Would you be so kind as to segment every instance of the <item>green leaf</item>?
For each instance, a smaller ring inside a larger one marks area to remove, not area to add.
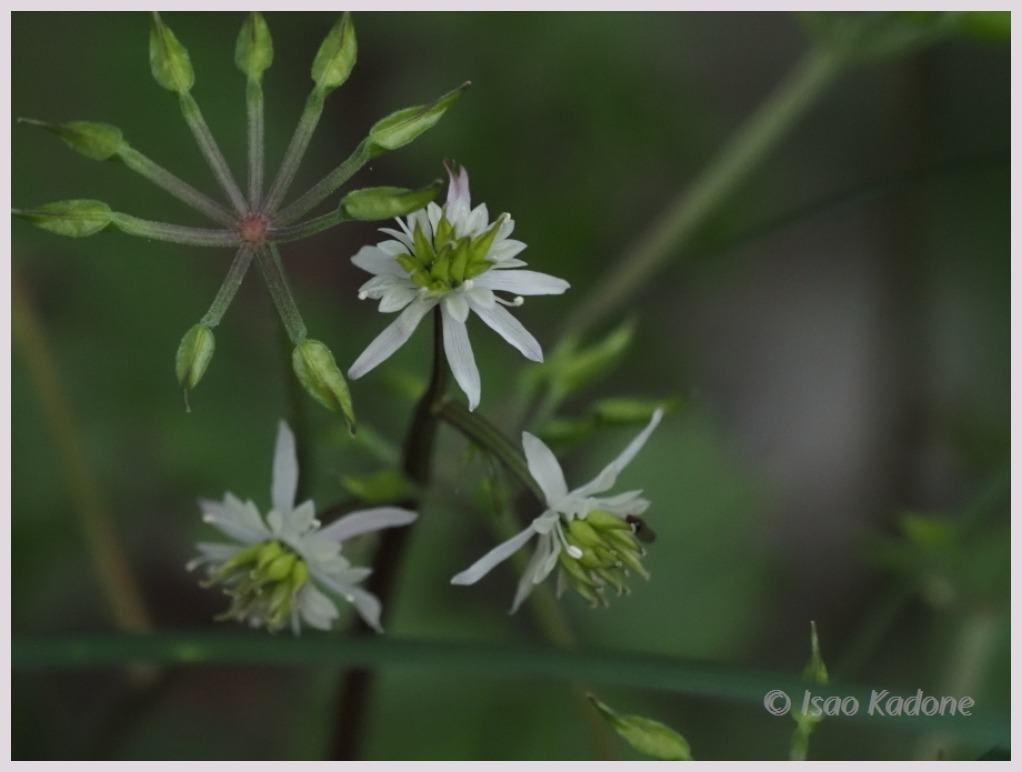
[[[590,694],[588,699],[619,735],[635,749],[645,754],[661,760],[692,760],[689,744],[684,737],[660,722],[640,716],[619,714]]]
[[[188,53],[170,29],[162,21],[158,13],[153,12],[153,24],[150,35],[150,63],[153,76],[159,85],[180,95],[188,92],[194,84],[194,74]]]
[[[235,62],[238,68],[251,80],[260,81],[264,71],[270,67],[273,59],[273,47],[268,26],[260,12],[252,12],[246,19],[238,37],[235,50]]]
[[[964,36],[997,42],[1009,42],[1011,35],[1011,11],[975,11],[957,13],[954,26]]]
[[[566,339],[552,354],[541,369],[542,375],[548,379],[551,389],[558,400],[596,381],[616,367],[631,344],[634,337],[635,325],[631,320],[626,320],[598,342],[583,349],[579,349],[577,339]]]
[[[471,83],[467,82],[442,96],[430,105],[410,107],[396,112],[380,120],[371,128],[368,136],[371,157],[375,157],[386,151],[394,150],[408,144],[437,123],[449,107],[457,100]]]
[[[28,210],[12,209],[14,215],[26,220],[43,229],[63,236],[82,237],[90,236],[108,227],[113,217],[113,212],[104,202],[86,199],[76,199],[50,203]]]
[[[193,389],[202,377],[213,355],[215,346],[215,339],[211,328],[204,324],[200,323],[193,326],[184,336],[179,346],[176,358],[176,373],[178,381],[186,391]]]
[[[811,621],[811,639],[810,637],[811,650],[810,657],[803,672],[803,678],[815,684],[827,684],[829,680],[827,669],[822,658],[815,621]]]
[[[299,380],[308,393],[329,410],[342,412],[351,433],[355,432],[355,418],[349,390],[346,382],[335,362],[334,358],[328,347],[320,341],[307,338],[294,347],[292,359],[293,368]]]
[[[666,414],[673,413],[681,407],[683,401],[680,396],[667,400],[628,398],[609,398],[598,401],[594,404],[593,413],[600,423],[604,425],[622,426],[641,425],[648,423],[656,409],[664,408]]]
[[[328,34],[317,53],[312,66],[312,79],[322,91],[328,92],[342,85],[348,78],[356,62],[357,54],[357,45],[354,28],[349,15],[346,11]]]
[[[414,496],[417,488],[403,475],[395,469],[385,469],[373,474],[365,476],[344,476],[341,480],[342,484],[351,494],[368,503],[375,504],[400,501]]]
[[[385,220],[409,214],[423,208],[434,199],[442,187],[442,181],[438,179],[426,187],[416,190],[393,187],[378,187],[356,190],[349,193],[340,202],[339,211],[345,219],[367,221]]]
[[[72,149],[94,160],[108,160],[128,146],[120,129],[110,124],[81,121],[73,121],[60,124],[55,124],[29,119],[19,119],[19,122],[42,127],[56,134]]]

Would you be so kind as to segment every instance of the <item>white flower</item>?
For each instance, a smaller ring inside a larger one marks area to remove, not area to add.
[[[640,489],[605,498],[594,495],[608,491],[615,483],[618,475],[637,454],[661,420],[664,411],[657,409],[647,426],[594,480],[569,492],[561,467],[551,450],[538,438],[523,431],[523,446],[530,473],[543,492],[547,508],[523,531],[494,548],[467,569],[452,578],[451,583],[462,585],[473,584],[523,546],[536,534],[540,538],[537,547],[518,585],[511,611],[515,611],[537,583],[546,578],[559,562],[562,568],[558,591],[562,592],[566,582],[592,603],[605,602],[601,589],[609,583],[624,592],[623,576],[629,568],[646,576],[638,559],[644,552],[634,539],[637,528],[642,522],[639,517],[651,503],[642,497]]]
[[[298,471],[294,437],[286,422],[280,421],[273,464],[272,506],[265,519],[252,501],[242,501],[229,492],[222,502],[200,500],[203,518],[235,543],[199,543],[200,556],[189,563],[188,569],[208,565],[209,585],[221,584],[232,598],[232,606],[221,618],[232,618],[276,631],[289,622],[297,635],[301,620],[311,627],[328,630],[339,614],[329,592],[353,604],[364,620],[379,632],[381,605],[375,596],[356,585],[371,573],[371,569],[352,566],[341,554],[342,542],[359,534],[414,522],[417,513],[394,507],[383,507],[351,513],[321,529],[311,499],[295,507]]]
[[[569,286],[566,281],[540,272],[520,269],[526,264],[516,257],[527,245],[509,237],[515,224],[507,213],[491,223],[485,203],[471,209],[468,174],[463,168],[448,166],[450,185],[447,200],[443,208],[433,203],[397,222],[401,230],[386,228],[380,230],[394,238],[362,249],[352,259],[352,263],[375,276],[360,287],[359,298],[379,300],[381,313],[402,312],[365,350],[349,369],[349,376],[355,380],[382,363],[408,340],[424,316],[437,305],[441,308],[444,348],[453,374],[473,410],[480,402],[480,379],[465,324],[470,310],[530,360],[540,362],[544,358],[539,343],[504,306],[522,305],[524,295],[562,294]],[[497,296],[496,291],[514,294],[510,301]]]

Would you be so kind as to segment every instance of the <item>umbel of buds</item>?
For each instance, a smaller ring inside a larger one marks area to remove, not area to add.
[[[186,394],[198,384],[210,364],[214,349],[213,329],[219,324],[254,260],[257,265],[295,350],[293,360],[296,376],[314,398],[329,409],[341,412],[353,431],[354,415],[344,378],[325,344],[307,339],[305,326],[288,285],[278,244],[302,239],[346,221],[391,219],[422,209],[437,195],[439,182],[416,190],[389,186],[352,191],[324,214],[308,218],[309,213],[338,190],[371,159],[404,146],[436,124],[469,84],[465,83],[429,104],[403,108],[377,121],[347,159],[304,193],[284,203],[321,115],[326,97],[347,80],[357,60],[357,43],[351,17],[346,13],[335,23],[318,50],[311,65],[312,88],[276,176],[264,185],[264,130],[263,73],[271,66],[274,52],[268,26],[259,12],[248,15],[235,45],[235,64],[246,80],[246,121],[248,129],[247,179],[243,188],[227,163],[192,93],[197,81],[188,51],[156,12],[150,32],[149,65],[157,84],[175,95],[184,118],[223,195],[223,204],[207,196],[132,147],[118,126],[77,120],[56,125],[28,119],[23,121],[52,131],[74,150],[91,159],[120,162],[208,218],[217,227],[201,228],[145,220],[117,211],[103,201],[74,199],[14,210],[14,214],[50,232],[70,237],[87,237],[112,227],[130,235],[202,247],[234,248],[236,254],[225,279],[206,315],[183,336],[176,358],[177,377]]]

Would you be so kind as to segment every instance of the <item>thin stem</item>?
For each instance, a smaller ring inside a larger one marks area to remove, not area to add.
[[[126,146],[118,152],[118,156],[127,167],[149,180],[181,201],[215,221],[228,226],[234,226],[237,222],[237,218],[221,205],[196,189],[130,146]]]
[[[275,242],[282,243],[304,239],[310,236],[333,227],[347,220],[338,209],[326,214],[304,222],[277,228],[271,228],[270,235]]]
[[[580,333],[623,306],[659,271],[675,258],[696,231],[767,155],[842,68],[842,60],[828,51],[813,50],[727,145],[716,159],[685,192],[672,202],[662,216],[622,259],[615,261],[614,266],[566,321],[564,330]]]
[[[370,160],[369,145],[367,141],[362,141],[348,158],[301,196],[274,216],[274,224],[287,225],[297,220],[321,202],[345,183]]]
[[[217,181],[239,216],[245,216],[249,210],[241,191],[203,117],[200,108],[194,99],[187,91],[179,95],[182,113],[192,132],[200,149]]]
[[[260,80],[249,76],[246,89],[248,139],[249,191],[249,203],[254,211],[259,211],[262,195],[264,164],[264,99]]]
[[[156,240],[202,247],[222,247],[239,246],[243,243],[237,231],[231,230],[217,230],[182,226],[146,220],[114,211],[111,215],[111,223],[121,231],[133,235]]]
[[[240,285],[250,266],[254,252],[250,246],[244,246],[239,249],[219,290],[207,313],[203,316],[201,323],[212,328],[218,325],[227,309],[235,296]]]
[[[273,242],[255,249],[256,260],[291,342],[296,345],[306,337],[307,331],[289,288],[283,271],[279,252]]]
[[[70,490],[73,508],[80,518],[91,558],[116,626],[122,630],[135,633],[151,630],[150,618],[99,486],[90,468],[87,453],[80,438],[41,324],[35,313],[29,295],[15,272],[12,276],[12,298],[14,331],[20,344],[37,394],[53,435]]]
[[[325,94],[317,84],[308,97],[303,111],[275,179],[266,197],[266,211],[275,211],[286,195],[307,149],[308,144],[321,116],[324,106]]]
[[[492,424],[478,413],[470,411],[458,401],[447,399],[441,402],[436,411],[437,416],[456,429],[479,448],[494,455],[537,499],[544,507],[546,500],[543,491],[529,472],[527,463],[524,457],[512,443]]]
[[[437,423],[436,412],[446,389],[448,365],[443,345],[440,308],[434,309],[434,355],[431,381],[416,408],[404,450],[403,468],[407,477],[425,491],[430,481]],[[331,758],[338,760],[355,760],[360,754],[360,744],[363,738],[366,714],[373,688],[374,672],[363,668],[351,668],[343,675],[336,715]],[[394,528],[384,531],[372,562],[374,569],[367,581],[366,589],[377,597],[383,605],[384,614],[388,610],[398,570],[407,545],[410,528]],[[353,633],[364,635],[371,632],[367,625],[358,618]],[[401,505],[418,510],[421,502],[409,501]]]

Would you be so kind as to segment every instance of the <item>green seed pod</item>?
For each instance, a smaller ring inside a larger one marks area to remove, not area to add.
[[[355,432],[355,418],[349,388],[328,347],[320,341],[305,338],[294,349],[292,359],[293,368],[299,380],[309,394],[328,409],[342,412],[351,433]]]
[[[193,390],[202,377],[213,355],[215,346],[215,339],[211,328],[206,325],[200,323],[195,325],[183,336],[176,355],[176,373],[178,381],[185,390]]]
[[[14,209],[13,214],[45,230],[64,236],[81,237],[91,236],[107,227],[113,219],[113,213],[108,205],[98,200],[79,199],[48,203],[35,208],[26,210]]]
[[[326,93],[342,85],[348,78],[355,64],[357,56],[357,44],[353,25],[349,13],[345,12],[328,34],[317,53],[312,66],[312,78],[322,92]]]
[[[150,63],[153,76],[160,86],[181,95],[190,91],[194,84],[194,73],[190,60],[189,54],[173,33],[161,20],[159,14],[154,12],[153,17],[153,24],[150,35]]]
[[[362,189],[349,192],[340,202],[339,211],[342,216],[349,220],[367,221],[386,220],[396,217],[404,216],[423,208],[434,199],[442,186],[442,182],[437,180],[428,186],[417,190],[386,186]]]

